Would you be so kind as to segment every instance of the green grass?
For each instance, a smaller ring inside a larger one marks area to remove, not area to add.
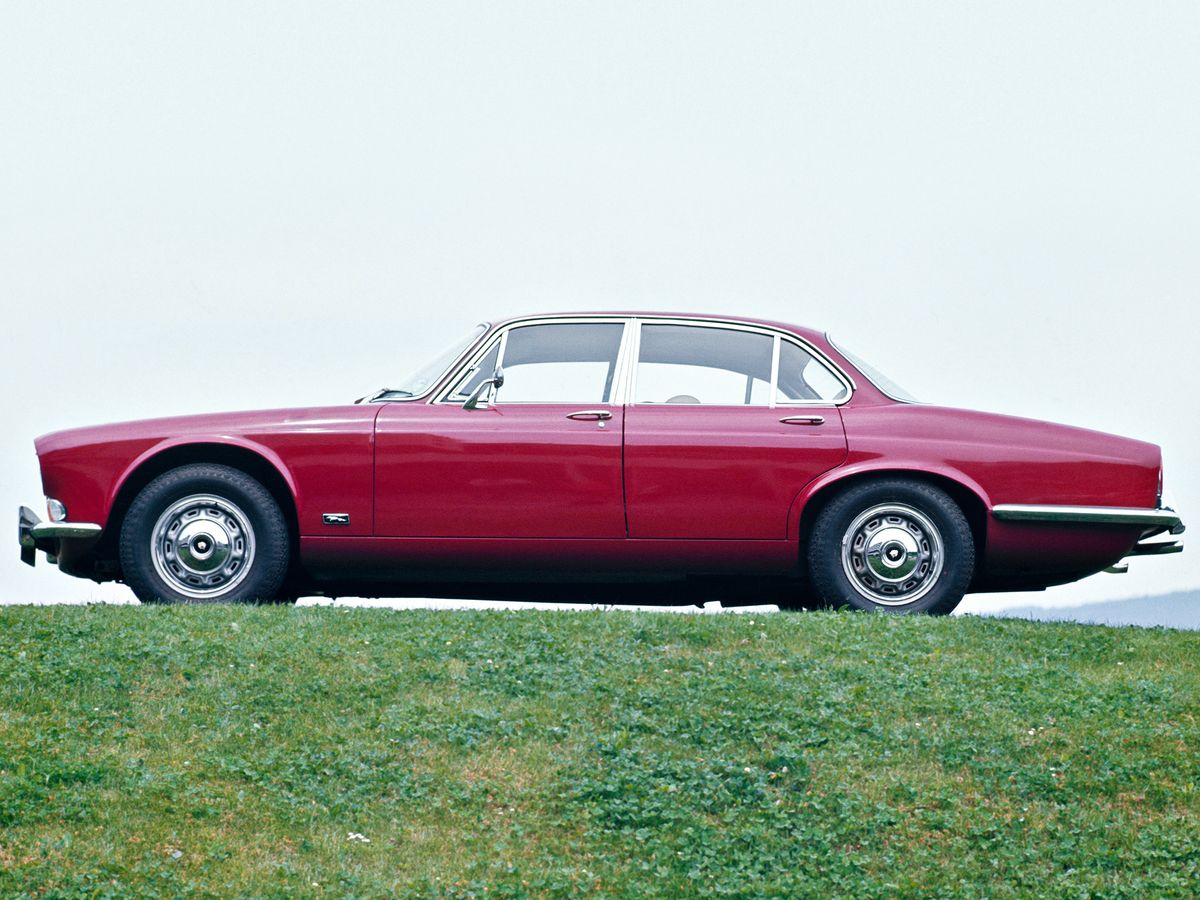
[[[23,608],[0,609],[0,895],[72,897],[201,895],[310,896],[741,895],[1185,896],[1200,891],[1200,634],[996,620],[907,618],[825,613],[719,616],[638,613],[389,611],[324,608]]]

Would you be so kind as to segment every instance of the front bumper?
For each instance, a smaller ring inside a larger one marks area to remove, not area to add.
[[[98,538],[102,530],[102,526],[91,523],[60,522],[56,523],[41,522],[35,513],[27,507],[20,506],[18,516],[18,532],[20,547],[20,557],[23,562],[31,566],[35,565],[37,549],[44,551],[53,561],[60,555],[61,540]]]

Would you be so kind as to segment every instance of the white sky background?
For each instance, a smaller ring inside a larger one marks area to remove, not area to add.
[[[1165,446],[1167,481],[1186,517],[1200,523],[1197,331],[1200,314],[1200,5],[1181,3],[462,3],[10,3],[0,5],[0,417],[0,510],[42,503],[32,437],[57,428],[155,415],[348,401],[395,379],[477,321],[523,311],[648,307],[760,315],[826,328],[925,400],[1068,422],[1153,440]],[[1129,576],[1100,576],[1041,595],[968,600],[973,609],[1029,601],[1066,604],[1200,586],[1200,546],[1178,557],[1133,562]],[[0,554],[0,598],[28,602],[129,596],[18,562],[15,530]]]

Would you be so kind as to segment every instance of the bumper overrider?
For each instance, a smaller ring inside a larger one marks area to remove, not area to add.
[[[51,562],[55,562],[60,554],[61,541],[98,538],[103,528],[99,525],[92,523],[60,522],[42,522],[34,512],[27,507],[21,506],[18,512],[18,530],[21,561],[31,566],[35,565],[37,549],[44,551]]]
[[[1126,556],[1158,555],[1183,552],[1184,540],[1174,538],[1185,531],[1185,526],[1177,512],[1163,505],[1153,509],[1114,507],[1027,505],[1005,504],[993,507],[993,515],[1000,520],[1019,522],[1034,522],[1058,524],[1082,524],[1128,526],[1145,526],[1141,536]],[[1167,533],[1168,539],[1150,540]]]

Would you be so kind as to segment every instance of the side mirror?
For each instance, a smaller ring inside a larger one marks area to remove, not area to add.
[[[491,377],[479,383],[464,403],[462,409],[469,410],[484,409],[488,407],[488,398],[492,391],[501,387],[504,382],[504,376],[502,368],[498,367]]]

